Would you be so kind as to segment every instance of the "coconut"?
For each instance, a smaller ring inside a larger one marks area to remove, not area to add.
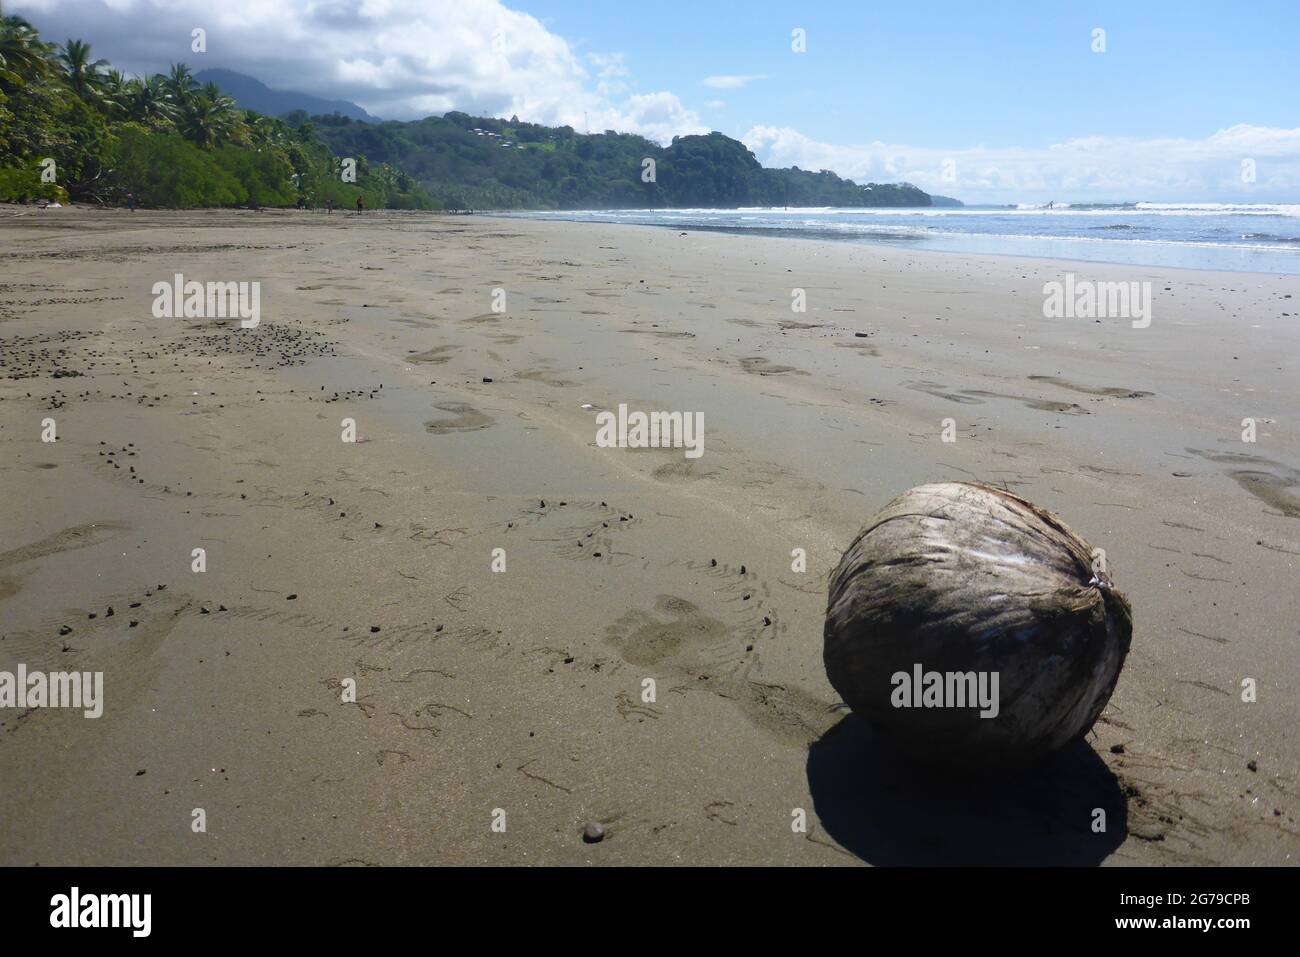
[[[851,709],[904,755],[933,763],[1004,766],[1029,764],[1071,743],[1089,730],[1109,700],[1131,642],[1130,604],[1109,582],[1102,557],[1055,516],[1007,491],[976,483],[950,482],[917,486],[892,501],[868,522],[845,552],[831,579],[824,635],[824,664],[831,684]]]

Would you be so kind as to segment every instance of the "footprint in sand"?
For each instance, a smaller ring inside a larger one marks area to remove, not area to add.
[[[1068,390],[1096,396],[1120,398],[1140,398],[1154,396],[1152,392],[1121,387],[1104,387],[1080,385],[1055,376],[1037,375],[1030,375],[1028,380],[1038,382],[1046,382]]]
[[[983,390],[964,390],[964,395],[985,397],[1002,398],[1020,402],[1028,407],[1039,410],[1074,415],[1091,415],[1090,411],[1075,403],[1068,403],[1013,394],[1009,394]]]
[[[1076,404],[984,390],[972,389],[955,392],[948,391],[949,387],[933,382],[920,381],[907,383],[908,388],[952,402],[960,404],[981,404],[985,398],[1001,398],[1020,402],[1027,406],[1038,410],[1075,415],[1090,415],[1090,411]]]
[[[493,423],[494,419],[465,403],[449,402],[436,404],[435,408],[450,414],[453,417],[426,421],[425,426],[427,432],[438,434],[473,431],[486,428]]]
[[[406,357],[408,361],[415,363],[436,364],[446,363],[451,357],[450,353],[460,347],[456,345],[441,345],[422,352],[410,354]]]
[[[923,381],[905,383],[907,388],[955,403],[962,404],[983,404],[982,400],[968,395],[948,391],[949,387],[938,383]]]
[[[1293,491],[1299,484],[1295,478],[1282,477],[1268,472],[1239,470],[1227,473],[1239,486],[1266,504],[1276,509],[1282,516],[1290,518],[1300,518],[1300,499]]]
[[[1188,452],[1221,464],[1258,467],[1234,469],[1226,472],[1240,487],[1287,518],[1300,518],[1300,495],[1295,490],[1300,487],[1300,472],[1286,465],[1263,457],[1237,452],[1214,452],[1188,448]]]
[[[852,342],[840,342],[836,343],[836,347],[854,350],[860,354],[865,356],[878,357],[880,354],[878,348],[873,344],[860,341]]]
[[[830,729],[836,719],[833,705],[798,688],[777,683],[751,680],[747,676],[751,653],[733,628],[703,612],[700,608],[685,599],[670,595],[659,595],[651,613],[633,609],[606,628],[607,639],[629,665],[655,669],[690,680],[672,691],[705,690],[733,702],[756,727],[781,742],[797,748],[806,746]]]
[[[536,381],[549,386],[561,388],[573,386],[575,382],[562,378],[551,370],[543,369],[537,369],[518,373],[515,378],[525,380]]]
[[[624,333],[650,335],[666,338],[694,338],[696,334],[686,331],[663,330],[653,329],[625,329],[620,331]]]
[[[652,475],[655,480],[672,482],[700,480],[709,474],[698,470],[694,460],[677,460],[668,462],[659,466],[653,470]]]
[[[63,552],[92,546],[128,528],[125,524],[114,522],[98,522],[66,528],[42,540],[0,553],[0,570],[13,566]]]
[[[808,374],[792,366],[772,363],[767,358],[759,356],[741,358],[740,362],[743,370],[748,373],[762,375],[779,375],[793,373],[801,375]]]
[[[716,663],[727,655],[731,629],[722,622],[707,615],[691,602],[672,595],[659,595],[651,615],[636,609],[623,616],[606,629],[608,639],[617,649],[624,660],[633,665],[657,665],[672,657],[679,657],[688,668],[692,662],[701,666],[707,661]]]

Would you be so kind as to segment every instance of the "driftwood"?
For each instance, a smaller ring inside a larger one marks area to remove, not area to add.
[[[933,762],[974,765],[1027,765],[1087,733],[1109,700],[1131,642],[1131,610],[1126,598],[1113,588],[1090,546],[1053,515],[1004,490],[973,483],[955,482],[918,486],[899,496],[868,522],[847,550],[832,577],[824,635],[824,662],[830,682],[852,710],[907,756]],[[996,716],[982,717],[979,705],[954,706],[952,692],[974,692],[973,676],[998,675]],[[929,673],[958,675],[925,702],[915,679]]]

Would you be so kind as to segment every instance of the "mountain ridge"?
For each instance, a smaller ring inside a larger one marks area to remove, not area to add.
[[[569,126],[552,127],[511,118],[475,117],[457,110],[412,121],[382,121],[349,101],[329,100],[294,91],[275,91],[253,77],[223,68],[199,71],[199,82],[213,82],[244,108],[284,118],[294,126],[306,125],[337,154],[393,165],[421,183],[440,204],[449,209],[478,208],[527,209],[785,206],[898,207],[961,206],[960,200],[931,196],[909,183],[856,183],[827,170],[764,167],[742,142],[719,132],[675,137],[668,147],[636,134],[613,131],[582,135]]]
[[[356,122],[346,117],[298,114],[285,117],[291,124],[310,122],[313,132],[340,156],[361,156],[398,167],[422,184],[445,208],[650,208],[774,206],[929,207],[932,197],[912,184],[855,183],[830,171],[764,167],[743,143],[719,132],[675,137],[668,147],[638,135],[612,131],[581,135],[568,126],[556,127],[452,112],[413,121]]]
[[[214,82],[242,108],[277,117],[301,109],[311,114],[328,115],[336,113],[356,121],[378,123],[382,121],[351,101],[324,98],[293,90],[275,90],[253,76],[223,68],[210,68],[197,71],[194,78],[201,84]]]

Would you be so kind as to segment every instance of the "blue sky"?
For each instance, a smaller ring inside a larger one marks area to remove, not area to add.
[[[920,3],[632,0],[114,0],[8,0],[7,7],[32,19],[48,38],[79,37],[127,72],[148,73],[178,62],[239,70],[276,87],[355,101],[379,117],[407,120],[453,110],[553,124],[636,132],[665,144],[676,135],[719,130],[744,141],[766,165],[829,169],[860,182],[908,182],[971,202],[1300,202],[1300,0],[1141,2],[1019,2],[926,0]],[[195,26],[207,30],[207,52],[192,54],[189,35]],[[791,30],[806,30],[807,53],[791,52]],[[1093,52],[1093,30],[1105,30],[1105,52]]]
[[[688,2],[657,0],[644,6],[572,0],[523,0],[516,4],[582,50],[621,51],[640,88],[671,89],[723,132],[739,134],[756,125],[790,126],[825,142],[854,142],[877,139],[931,147],[1041,145],[1080,135],[1198,136],[1240,123],[1284,127],[1300,123],[1300,2],[1089,2],[925,2],[913,4],[858,2]],[[711,90],[700,83],[708,75],[764,75],[741,89]],[[808,53],[791,53],[789,35],[794,26],[808,31]],[[1091,52],[1091,32],[1096,26],[1106,29],[1106,53]],[[707,109],[703,103],[724,100],[725,108]]]

